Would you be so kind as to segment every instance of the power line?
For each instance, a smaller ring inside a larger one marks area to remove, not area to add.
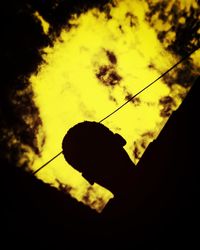
[[[63,151],[60,152],[48,161],[35,171],[33,173],[34,175],[47,165],[61,154]]]
[[[173,69],[176,67],[185,60],[192,54],[198,50],[200,48],[197,48],[193,50],[181,59],[175,64],[161,75],[138,92],[127,100],[127,101],[120,106],[112,112],[98,122],[101,123],[114,114],[124,107],[127,104],[131,101],[137,96],[148,88],[160,79],[167,74]],[[62,151],[60,152],[48,161],[35,171],[33,173],[34,175],[42,169],[56,158],[64,152]]]
[[[160,79],[173,69],[179,64],[187,58],[198,49],[195,49],[180,60],[165,72],[152,82],[150,83],[145,87],[138,92],[136,94],[131,97],[124,103],[119,107],[116,109],[111,113],[101,120],[99,122],[101,123],[102,122],[111,116],[118,111],[128,103],[141,93],[152,85],[157,81]]]

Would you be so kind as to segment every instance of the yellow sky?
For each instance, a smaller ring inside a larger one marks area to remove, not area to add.
[[[33,74],[30,78],[35,96],[34,100],[39,109],[43,125],[38,135],[39,140],[45,137],[45,143],[41,150],[41,157],[29,155],[35,159],[31,167],[34,171],[62,150],[61,145],[62,140],[68,129],[77,123],[86,120],[99,121],[126,101],[126,97],[133,95],[143,88],[178,61],[180,59],[165,50],[165,45],[158,41],[156,31],[145,20],[145,12],[149,9],[145,1],[129,0],[122,1],[116,1],[117,6],[111,8],[112,19],[107,19],[106,14],[95,8],[79,16],[75,16],[69,21],[74,26],[69,30],[63,29],[59,38],[55,41],[54,46],[45,48],[44,63],[37,74]],[[181,101],[178,94],[188,91],[176,83],[171,90],[161,79],[140,95],[135,103],[129,103],[117,113],[102,122],[113,131],[122,135],[127,141],[125,148],[133,161],[137,163],[138,159],[133,156],[134,142],[140,142],[144,133],[151,132],[152,136],[143,137],[146,147],[157,135],[167,119],[160,116],[161,106],[158,101],[165,96],[171,96],[174,100],[173,110],[177,108]],[[83,196],[86,192],[89,185],[78,172],[66,163],[61,155],[38,173],[37,177],[48,183],[58,187],[58,183],[56,180],[72,187],[71,195],[79,201],[83,201]],[[90,206],[100,211],[103,207],[98,200],[101,196],[105,202],[113,195],[103,188],[95,184],[90,195]],[[170,23],[162,24],[158,21],[158,27],[166,28]],[[192,56],[197,63],[200,53],[196,53]],[[140,157],[145,149],[140,147]],[[182,1],[183,9],[185,5],[187,1]],[[91,201],[96,201],[93,206]],[[169,39],[173,39],[172,33]],[[113,74],[115,78],[113,83]]]

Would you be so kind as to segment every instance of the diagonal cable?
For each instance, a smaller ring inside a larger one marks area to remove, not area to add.
[[[101,123],[117,112],[121,109],[131,101],[137,96],[154,84],[156,82],[167,74],[190,56],[191,55],[199,49],[200,48],[196,48],[189,53],[183,57],[175,64],[166,71],[161,75],[157,78],[142,89],[134,95],[132,96],[125,102],[120,106],[117,108],[112,112],[99,121],[99,123]],[[64,152],[62,151],[53,157],[39,168],[35,171],[33,173],[34,175],[46,166],[56,158]]]

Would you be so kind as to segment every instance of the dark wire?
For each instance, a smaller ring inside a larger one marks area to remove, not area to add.
[[[63,151],[60,152],[56,155],[43,165],[35,171],[33,173],[34,175],[47,165],[61,154]]]
[[[101,120],[98,122],[100,123],[105,120],[109,117],[111,116],[118,111],[128,103],[141,93],[152,85],[157,81],[167,74],[170,71],[183,61],[198,49],[195,49],[195,50],[188,54],[179,61],[165,72],[152,82],[138,92],[134,95],[128,99],[128,100],[115,110],[111,113]]]
[[[138,92],[127,100],[127,101],[120,106],[108,115],[99,121],[99,123],[101,123],[114,114],[118,111],[128,103],[141,93],[152,85],[157,81],[167,74],[168,73],[178,65],[186,59],[192,54],[200,48],[196,48],[191,52],[189,53],[180,60],[165,72],[152,82]],[[64,152],[62,151],[61,151],[47,162],[35,171],[33,173],[34,175],[47,165],[56,158]]]

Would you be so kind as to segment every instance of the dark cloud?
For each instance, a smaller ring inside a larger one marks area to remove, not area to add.
[[[111,65],[102,65],[104,66],[100,66],[96,74],[96,76],[100,81],[102,83],[107,86],[114,86],[120,83],[120,82],[122,78],[116,71],[116,69]]]
[[[172,85],[174,84],[178,84],[186,88],[190,87],[197,77],[200,68],[194,64],[191,58],[186,59],[188,60],[182,62],[180,66],[176,67],[176,69],[170,72],[164,76],[163,77],[164,82],[170,87],[174,86]]]
[[[174,104],[174,101],[172,97],[168,96],[163,96],[165,97],[162,97],[159,101],[160,104],[165,105],[170,104],[170,105]]]
[[[136,26],[138,24],[138,20],[137,16],[136,16],[132,13],[131,12],[127,12],[125,16],[127,20],[128,18],[130,27]]]
[[[169,117],[172,113],[173,111],[176,106],[174,99],[170,96],[166,96],[162,97],[159,101],[159,103],[161,106],[162,107],[160,111],[160,116],[164,118]]]
[[[83,13],[95,7],[96,8],[105,13],[106,13],[107,17],[107,18],[111,18],[109,5],[105,5],[109,3],[113,5],[112,0],[92,0],[94,1],[88,0],[45,0],[41,1],[39,0],[34,1],[36,0],[32,1],[32,5],[37,9],[40,14],[50,25],[50,33],[52,37],[53,38],[58,36],[63,28],[69,28],[72,26],[68,22],[71,17],[75,14],[78,16],[82,13]]]
[[[99,197],[91,203],[91,207],[96,208],[99,213],[102,211],[106,204],[104,200],[102,199],[104,198]]]
[[[146,14],[146,21],[156,30],[158,38],[165,48],[172,53],[180,57],[182,57],[186,55],[195,49],[200,48],[200,35],[199,31],[200,27],[200,9],[192,6],[188,9],[181,9],[180,5],[180,1],[174,1],[170,9],[169,7],[171,3],[170,1],[161,1],[153,2],[148,0],[149,10]],[[163,78],[166,83],[171,87],[175,82],[185,87],[189,86],[193,83],[196,78],[199,68],[195,65],[191,59],[187,59],[187,61],[182,62],[182,67],[177,72],[175,76],[168,74]],[[170,24],[167,30],[163,28],[157,28],[156,25],[158,19],[162,21],[163,25],[166,23]],[[174,38],[169,38],[173,32]],[[157,14],[158,18],[154,19]]]
[[[106,55],[108,59],[108,64],[99,66],[99,68],[97,69],[95,74],[97,78],[98,78],[100,82],[107,86],[111,86],[113,87],[116,85],[120,84],[120,82],[122,79],[122,77],[118,74],[116,66],[117,64],[117,57],[114,52],[106,49],[104,49]]]
[[[134,159],[136,161],[140,160],[141,157],[143,152],[144,152],[144,149],[146,149],[149,143],[153,138],[154,140],[155,134],[155,133],[151,131],[148,131],[142,134],[141,135],[140,139],[139,139],[135,141],[134,142],[133,149],[134,147],[133,153],[132,151]]]
[[[116,5],[115,1],[103,0],[65,0],[22,0],[16,1],[12,0],[1,2],[1,22],[2,26],[1,33],[1,56],[2,64],[0,94],[0,130],[1,136],[0,140],[1,158],[6,158],[17,163],[22,155],[29,147],[35,154],[39,154],[39,149],[45,141],[45,135],[40,146],[37,137],[37,133],[42,126],[42,122],[39,115],[39,111],[33,101],[33,91],[29,81],[29,77],[33,72],[36,73],[40,65],[44,63],[41,52],[44,47],[53,45],[54,38],[58,37],[63,27],[70,28],[68,21],[74,15],[79,15],[94,7],[105,13],[108,19],[112,17],[110,13],[111,7]],[[170,31],[175,31],[176,35],[175,40],[166,48],[179,55],[184,55],[188,50],[199,46],[200,36],[198,32],[199,22],[199,9],[194,9],[192,6],[188,14],[185,10],[179,10],[178,3],[175,2],[170,12],[172,16]],[[109,61],[108,65],[101,65],[96,74],[97,78],[105,85],[114,87],[121,82],[122,78],[116,69],[117,58],[113,51],[105,50]],[[169,85],[175,82],[185,86],[191,84],[198,71],[190,59],[183,65],[183,69],[178,70],[175,77],[168,74],[164,78],[165,82]],[[169,20],[169,12],[166,12],[167,1],[152,4],[151,1],[147,1],[150,7],[150,10],[145,17],[153,27],[152,17],[159,12],[159,18],[165,22]],[[44,34],[40,21],[33,15],[37,11],[50,25],[49,35]],[[133,26],[137,23],[137,18],[129,12],[125,16],[130,21],[130,25]],[[157,31],[159,39],[165,43],[168,33],[160,33],[164,31]],[[185,24],[179,21],[180,17],[185,18]],[[194,71],[191,75],[191,69]],[[26,167],[28,159],[25,164]]]
[[[116,99],[112,94],[112,92],[110,92],[109,95],[109,99],[118,105],[118,103]]]
[[[39,154],[39,147],[36,135],[42,124],[39,114],[39,110],[35,105],[33,99],[33,92],[28,78],[32,72],[37,72],[38,67],[43,61],[41,51],[41,49],[50,44],[48,37],[44,34],[41,26],[33,14],[35,12],[28,3],[24,1],[16,3],[11,1],[12,2],[2,4],[2,13],[1,17],[4,24],[1,35],[3,44],[1,53],[2,67],[0,97],[1,106],[0,115],[0,131],[2,135],[0,140],[1,152],[1,157],[17,164],[28,148],[32,150],[35,154]],[[28,160],[23,163],[26,168]]]
[[[156,67],[154,63],[149,63],[148,68],[151,69],[156,69]]]
[[[105,4],[112,1],[106,0],[96,0],[92,1],[88,0],[84,1],[80,0],[42,0],[21,0],[17,1],[12,0],[1,2],[1,40],[2,44],[1,49],[1,65],[2,69],[1,74],[0,99],[0,130],[1,136],[0,141],[1,159],[5,159],[18,164],[22,156],[28,151],[32,150],[35,154],[39,154],[40,149],[45,141],[45,136],[43,136],[41,145],[37,139],[38,130],[42,128],[42,122],[40,118],[39,111],[33,100],[33,91],[30,83],[28,79],[33,72],[37,73],[40,65],[44,63],[42,49],[48,46],[53,46],[54,38],[59,36],[61,30],[64,26],[70,28],[68,22],[71,17],[75,14],[79,15],[87,10],[95,7],[100,9],[100,11],[106,11]],[[48,35],[44,33],[41,23],[35,16],[36,11],[45,20],[50,24],[50,27]],[[25,169],[28,165],[28,159],[22,162]],[[114,73],[111,73],[113,79],[117,78]]]
[[[132,13],[131,12],[127,12],[125,15],[125,19],[128,21],[128,25],[131,27],[134,27],[138,25],[138,17],[136,16]],[[124,30],[121,24],[118,26],[118,27],[122,34],[124,34]]]
[[[143,138],[148,138],[146,137],[150,138],[154,138],[154,132],[150,131],[148,131],[146,132],[141,135]]]
[[[139,160],[141,156],[141,152],[136,142],[134,142],[134,146],[133,155],[135,160]]]
[[[62,191],[60,192],[71,194],[69,193],[75,189],[75,188],[67,184],[62,183],[60,180],[56,179],[55,180],[58,184],[58,190]]]
[[[141,102],[140,98],[138,97],[134,97],[136,98],[130,99],[134,96],[129,93],[125,96],[125,100],[127,100],[127,101],[131,99],[131,104],[132,102],[135,106],[139,106]]]
[[[186,9],[181,9],[180,5],[180,1],[176,1],[172,4],[171,8],[167,8],[171,5],[171,1],[153,2],[149,0],[147,2],[149,6],[149,12],[146,13],[146,19],[154,28],[156,24],[153,20],[153,17],[157,14],[159,19],[164,23],[169,23],[171,27],[166,30],[157,30],[157,34],[158,38],[163,44],[168,47],[165,48],[179,55],[184,56],[190,51],[196,48],[200,47],[200,32],[199,34],[200,22],[199,18],[200,16],[200,12],[199,8],[195,8],[192,6],[190,6],[189,11],[185,8]],[[170,32],[175,32],[175,37],[169,45],[167,41]]]
[[[92,200],[92,198],[95,192],[95,190],[93,186],[88,186],[87,190],[86,191],[82,197],[82,201],[87,205],[94,209],[96,209],[97,212],[101,212],[105,205],[105,202],[102,197],[96,197],[95,200]]]
[[[114,53],[114,52],[107,50],[106,49],[106,54],[111,64],[115,64],[113,65],[117,64],[117,58],[115,54]]]

